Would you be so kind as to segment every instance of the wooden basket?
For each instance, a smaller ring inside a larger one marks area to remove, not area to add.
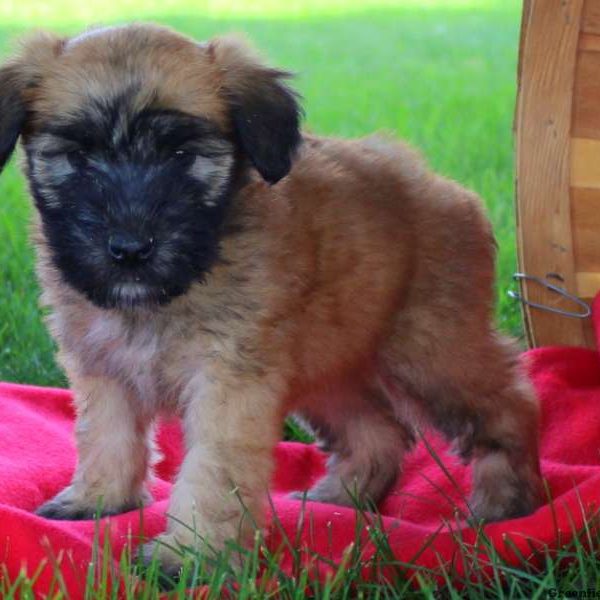
[[[589,303],[600,289],[600,0],[525,0],[520,40],[519,89],[515,121],[516,141],[518,256],[520,269],[523,273],[547,279]],[[571,318],[524,304],[524,315],[527,334],[532,346],[562,344],[595,347],[590,318]],[[531,281],[521,281],[521,293],[525,301],[557,309],[582,310],[556,293]]]

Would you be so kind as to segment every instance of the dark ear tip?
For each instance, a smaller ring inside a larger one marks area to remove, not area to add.
[[[302,144],[302,139],[300,135],[290,144],[289,153],[274,157],[269,157],[269,159],[261,164],[257,161],[254,161],[255,167],[265,181],[271,185],[275,184],[288,175],[292,168],[292,165]]]
[[[291,169],[291,159],[286,159],[282,160],[280,165],[276,167],[270,166],[269,168],[259,169],[258,168],[259,172],[265,181],[271,185],[273,185],[277,183],[287,175]]]

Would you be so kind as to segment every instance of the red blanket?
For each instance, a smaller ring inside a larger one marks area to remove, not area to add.
[[[31,576],[42,560],[61,561],[64,582],[72,597],[78,597],[84,588],[86,573],[91,556],[95,525],[92,521],[72,522],[43,520],[31,512],[69,482],[76,460],[72,434],[74,417],[69,391],[0,383],[0,560],[13,580],[24,566]],[[543,348],[522,355],[539,395],[543,409],[541,451],[543,473],[554,501],[528,517],[489,525],[484,528],[498,552],[510,562],[518,560],[507,539],[525,556],[531,555],[532,548],[555,547],[569,540],[571,530],[584,526],[584,514],[600,506],[600,358],[596,352],[575,348]],[[452,502],[464,508],[463,496],[469,494],[470,470],[445,453],[446,445],[433,435],[428,438],[462,491],[456,489],[422,442],[408,458],[401,479],[379,508],[389,535],[390,546],[399,560],[430,567],[456,560],[457,546]],[[281,443],[276,450],[277,467],[272,486],[272,497],[279,524],[272,518],[267,537],[270,547],[279,547],[283,529],[293,540],[298,528],[301,503],[287,498],[287,491],[304,488],[323,473],[325,456],[314,447],[295,443]],[[346,547],[355,539],[355,510],[309,502],[300,536],[300,545],[339,562]],[[144,532],[151,536],[164,529],[168,494],[182,456],[181,438],[177,423],[164,424],[158,438],[165,458],[159,463],[153,491],[155,502],[144,510]],[[134,512],[110,518],[109,535],[116,552],[139,531],[140,513]],[[43,593],[51,583],[52,569],[48,565],[38,578],[37,589]],[[462,540],[473,543],[476,533],[466,528],[461,532]],[[292,559],[284,553],[283,569],[292,570]],[[600,302],[596,302],[595,318],[600,331]],[[431,535],[434,541],[420,554],[421,547]],[[372,550],[367,542],[365,557]],[[445,519],[454,526],[443,526]]]

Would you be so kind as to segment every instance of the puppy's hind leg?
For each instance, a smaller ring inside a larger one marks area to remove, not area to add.
[[[396,366],[397,382],[404,382],[424,416],[450,440],[455,442],[458,453],[465,463],[473,461],[473,478],[471,499],[469,505],[475,518],[493,521],[519,517],[529,514],[541,504],[543,495],[538,453],[538,405],[534,394],[518,367],[515,352],[507,343],[493,333],[487,341],[465,357],[464,349],[456,348],[452,359],[422,361],[422,366],[417,368],[415,360]]]
[[[543,501],[543,489],[538,457],[538,408],[533,394],[525,383],[515,381],[497,389],[485,398],[488,408],[483,412],[488,416],[474,432],[468,445],[472,445],[473,475],[471,506],[475,517],[491,521],[525,516],[537,508]]]
[[[377,502],[382,499],[397,478],[400,469],[402,457],[414,444],[413,432],[394,419],[393,415],[383,411],[371,402],[366,402],[359,411],[353,408],[345,412],[341,409],[335,412],[336,420],[332,420],[322,427],[326,434],[326,449],[331,452],[327,465],[327,474],[306,492],[294,492],[293,498],[348,506],[363,505],[367,502]],[[319,430],[318,420],[309,417],[309,421],[316,422]]]

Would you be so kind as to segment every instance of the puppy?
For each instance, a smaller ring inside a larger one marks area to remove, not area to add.
[[[100,504],[105,515],[131,510],[149,501],[145,485],[150,470],[153,420],[160,411],[182,415],[187,452],[172,492],[167,532],[141,550],[146,557],[156,551],[165,570],[177,570],[181,560],[173,548],[207,543],[218,550],[232,537],[246,543],[261,520],[276,445],[286,415],[296,413],[309,423],[331,452],[328,474],[306,493],[310,500],[339,504],[380,499],[397,477],[403,455],[413,447],[417,424],[431,424],[456,443],[461,458],[474,461],[471,506],[474,516],[492,521],[525,515],[542,499],[537,449],[538,405],[518,366],[515,348],[492,328],[495,247],[491,230],[476,195],[429,171],[411,150],[399,143],[376,137],[351,142],[301,134],[298,97],[285,83],[288,74],[265,66],[241,40],[220,37],[203,45],[157,25],[137,25],[91,30],[69,40],[42,33],[24,40],[21,52],[0,68],[0,166],[6,162],[20,137],[24,151],[24,168],[36,210],[34,236],[44,303],[52,309],[49,324],[74,392],[79,461],[71,484],[39,508],[38,515],[56,519],[91,519]]]

